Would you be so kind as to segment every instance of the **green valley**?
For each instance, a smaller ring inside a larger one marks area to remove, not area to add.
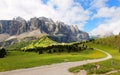
[[[54,41],[48,37],[46,36],[42,36],[41,38],[34,40],[26,42],[19,42],[8,47],[7,48],[7,55],[3,58],[0,59],[0,71],[5,71],[18,69],[23,68],[28,68],[38,66],[47,65],[57,63],[67,62],[78,61],[90,59],[93,59],[106,57],[106,54],[94,49],[100,49],[105,51],[109,53],[113,56],[113,58],[102,62],[93,63],[81,66],[74,67],[69,69],[70,72],[77,73],[81,70],[86,70],[88,74],[93,74],[95,73],[100,74],[104,74],[113,71],[119,71],[120,67],[119,65],[120,59],[119,54],[119,42],[118,42],[120,38],[119,35],[117,36],[111,36],[106,38],[102,38],[90,41],[79,42],[67,43],[59,43]],[[97,64],[101,65],[100,66],[100,68],[96,70],[94,70],[94,66]],[[116,73],[119,74],[119,73],[120,72]],[[13,51],[12,49],[13,47]],[[112,75],[111,73],[110,75]]]
[[[52,40],[46,36],[44,36],[40,38],[39,39],[27,42],[20,42],[10,46],[7,49],[7,54],[4,58],[0,58],[0,71],[5,71],[18,69],[23,68],[28,68],[38,66],[47,65],[56,63],[67,62],[77,61],[90,59],[101,58],[105,57],[107,55],[103,53],[88,46],[87,46],[85,42],[80,42],[82,43],[77,42],[71,43],[58,43]],[[41,51],[41,50],[45,53],[40,53],[39,51]],[[28,51],[32,48],[33,51]],[[38,52],[37,51],[36,53],[36,49],[38,49]],[[25,47],[25,51],[24,49]]]

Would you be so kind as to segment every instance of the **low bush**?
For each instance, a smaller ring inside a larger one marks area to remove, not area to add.
[[[1,48],[0,51],[0,58],[1,58],[5,57],[6,53],[6,50],[3,48]]]

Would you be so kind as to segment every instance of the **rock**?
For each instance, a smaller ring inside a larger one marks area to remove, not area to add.
[[[61,42],[65,42],[78,41],[85,40],[89,39],[89,37],[88,33],[84,32],[79,30],[77,26],[72,25],[68,25],[62,22],[54,22],[52,19],[44,17],[35,18],[37,17],[31,18],[31,19],[27,21],[24,19],[20,17],[16,17],[18,18],[14,18],[13,20],[0,20],[0,34],[7,34],[11,36],[18,36],[25,33],[28,33],[28,34],[23,36],[24,37],[28,35],[29,35],[30,32],[36,31],[37,29],[38,33],[36,32],[35,34],[38,36],[42,34],[46,34],[55,38],[56,41]],[[34,35],[30,34],[31,36],[35,36],[34,34],[32,34]],[[20,37],[22,38],[22,36]]]
[[[79,70],[81,71],[76,74],[77,75],[87,75],[87,72],[84,70]]]

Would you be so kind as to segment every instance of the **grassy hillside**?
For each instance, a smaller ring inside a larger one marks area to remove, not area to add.
[[[46,36],[41,37],[40,39],[36,40],[34,40],[29,44],[23,48],[22,49],[28,48],[27,49],[31,48],[40,47],[46,47],[52,45],[58,44],[58,43],[52,40]]]
[[[43,36],[38,39],[26,42],[19,42],[8,47],[6,48],[12,50],[16,50],[27,49],[37,47],[44,47],[55,44],[59,44],[58,43],[52,40],[46,36]]]
[[[117,36],[112,36],[105,38],[101,38],[95,41],[94,43],[106,45],[111,46],[116,48],[120,48],[120,35],[115,35]]]
[[[88,46],[90,46],[94,48],[97,48],[105,51],[109,53],[113,56],[113,58],[102,62],[98,62],[97,64],[101,65],[100,66],[100,68],[96,70],[94,70],[94,67],[96,63],[88,64],[87,65],[79,66],[69,69],[69,71],[76,73],[79,72],[79,71],[84,69],[87,70],[88,73],[91,74],[97,73],[98,74],[104,74],[111,71],[119,71],[120,69],[120,62],[119,64],[120,60],[120,50],[118,49],[120,46],[120,35],[116,35],[118,36],[113,36],[105,38],[103,38],[93,41],[95,42],[88,43]],[[116,73],[115,74],[113,73],[109,75],[120,75],[120,72]]]

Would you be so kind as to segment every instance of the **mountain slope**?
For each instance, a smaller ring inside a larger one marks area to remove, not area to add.
[[[19,50],[24,49],[29,49],[37,47],[44,47],[49,46],[54,44],[58,44],[58,43],[49,38],[47,37],[49,36],[43,36],[37,39],[25,42],[19,42],[9,46],[8,48],[7,46],[7,49],[14,50],[15,49]]]
[[[46,36],[41,37],[40,39],[36,40],[34,40],[29,44],[25,47],[23,48],[29,48],[40,47],[44,47],[49,46],[55,44],[56,44],[58,43],[52,40]]]
[[[66,42],[66,40],[73,41],[84,40],[89,39],[89,37],[88,33],[84,32],[80,30],[79,30],[77,26],[64,24],[63,22],[54,22],[52,19],[44,17],[35,18],[37,17],[31,18],[31,19],[27,21],[24,19],[20,17],[16,17],[18,18],[14,18],[13,20],[0,20],[0,34],[4,34],[11,36],[9,37],[13,36],[17,36],[21,35],[21,37],[24,37],[28,35],[31,36],[37,36],[37,35],[39,36],[41,34],[47,34],[53,36],[60,37],[58,36],[62,37],[61,40],[62,38],[61,42],[64,41]],[[27,35],[22,35],[20,34],[25,34],[23,33],[27,33]],[[2,35],[0,35],[1,38]],[[8,36],[7,40],[9,38]]]

